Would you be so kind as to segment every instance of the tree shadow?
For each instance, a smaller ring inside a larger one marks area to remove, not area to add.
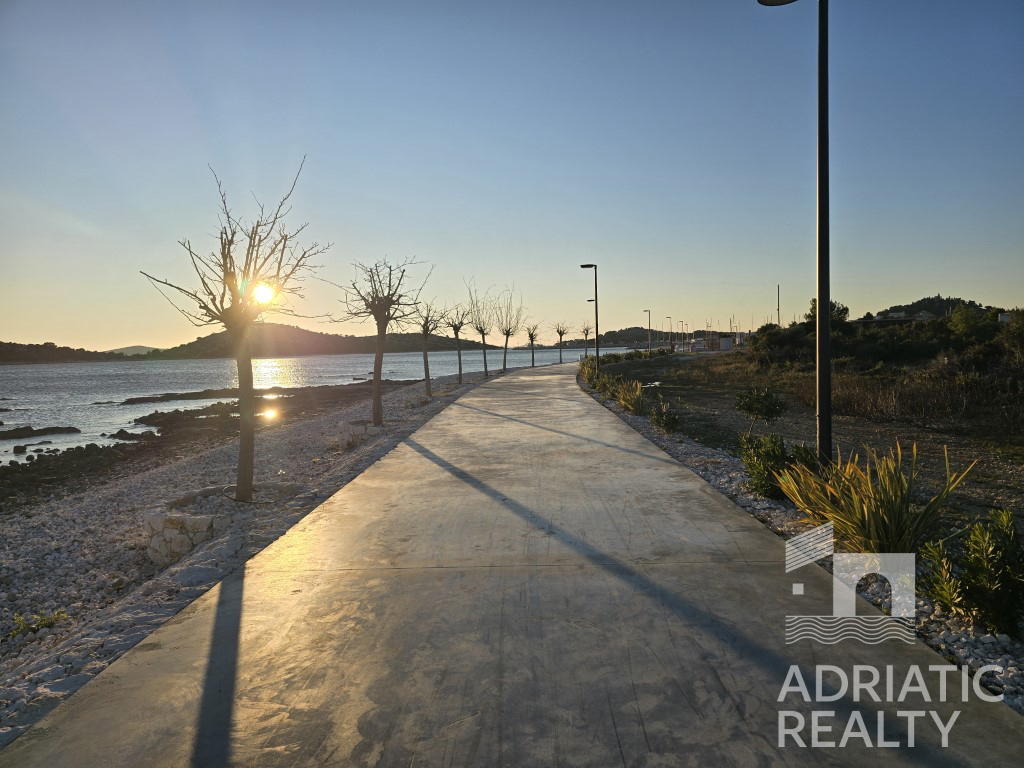
[[[575,534],[561,527],[438,455],[423,445],[410,438],[404,442],[422,456],[469,486],[497,502],[532,526],[543,528],[595,565],[631,586],[633,590],[667,609],[682,621],[689,631],[702,631],[714,636],[725,651],[741,654],[744,660],[761,668],[768,680],[777,681],[780,688],[793,661],[757,640],[750,632],[720,616],[711,613],[705,605],[698,604],[659,584],[646,574],[594,546]],[[919,739],[913,748],[900,747],[895,750],[908,761],[928,766],[959,765],[960,759],[931,744],[922,744]],[[876,713],[882,711],[867,701],[856,704],[848,693],[838,700],[828,702],[828,709],[847,719],[855,711]],[[885,721],[885,738],[906,744],[908,733],[903,724],[888,717]],[[779,708],[795,706],[809,712],[814,705],[801,703],[780,704]],[[823,693],[835,694],[838,690],[832,682],[824,680]],[[814,672],[799,664],[805,679],[813,679]]]
[[[245,570],[244,566],[220,582],[209,649],[194,743],[190,764],[194,768],[209,768],[229,765],[231,761],[231,735],[238,670],[241,619],[243,606]]]

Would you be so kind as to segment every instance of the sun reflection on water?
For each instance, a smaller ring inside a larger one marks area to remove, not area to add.
[[[283,387],[299,386],[301,380],[300,371],[295,359],[287,358],[252,359],[254,387],[258,389],[278,386]]]

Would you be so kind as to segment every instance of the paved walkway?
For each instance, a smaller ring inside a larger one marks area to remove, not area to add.
[[[814,664],[895,666],[898,689],[908,664],[940,664],[940,658],[920,644],[784,644],[785,615],[831,612],[831,579],[818,567],[799,572],[807,594],[794,596],[781,541],[578,389],[568,365],[513,373],[479,387],[447,409],[229,578],[148,638],[0,754],[1,766],[529,766],[668,766],[1021,764],[1024,722],[1001,703],[924,704],[912,694],[903,705],[861,704],[872,743],[881,711],[888,739],[906,742],[906,721],[895,710],[962,710],[944,750],[929,716],[916,720],[916,748],[865,748],[863,738],[840,748],[777,748],[779,710],[834,710],[818,738],[838,741],[855,706],[849,699],[815,706],[777,698],[791,663],[813,673]]]

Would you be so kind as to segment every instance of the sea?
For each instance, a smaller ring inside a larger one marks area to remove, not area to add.
[[[30,451],[36,448],[61,450],[90,443],[105,445],[119,442],[103,436],[125,429],[134,433],[151,429],[133,423],[134,419],[157,410],[194,409],[232,398],[188,400],[122,405],[123,400],[134,397],[237,387],[237,374],[234,359],[208,359],[200,360],[156,360],[0,365],[0,431],[23,426],[41,427],[70,426],[80,429],[82,433],[0,440],[0,462],[22,461],[27,454],[14,455],[14,445],[30,445]],[[372,379],[373,354],[352,354],[253,359],[255,388],[345,385]],[[384,354],[383,378],[393,380],[418,380],[423,378],[422,352]],[[429,352],[431,378],[457,374],[456,351]],[[463,351],[463,371],[471,372],[484,370],[481,350]],[[509,349],[508,367],[530,366],[530,349]],[[536,365],[558,363],[559,349],[536,349]],[[501,370],[502,350],[487,350],[488,370]],[[563,349],[564,362],[578,361],[583,351],[579,349]]]

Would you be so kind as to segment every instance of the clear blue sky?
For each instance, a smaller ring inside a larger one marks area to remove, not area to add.
[[[600,264],[602,329],[644,324],[644,308],[702,327],[708,319],[726,329],[731,315],[745,328],[775,314],[775,285],[781,282],[783,319],[803,313],[814,291],[816,1],[766,9],[753,0],[433,2],[93,2],[0,0],[0,213],[2,289],[0,340],[106,348],[138,343],[167,347],[199,336],[138,273],[140,268],[182,283],[191,279],[178,239],[214,244],[217,197],[208,164],[221,176],[239,213],[251,210],[252,193],[269,202],[282,192],[304,153],[309,156],[295,199],[294,218],[309,221],[309,236],[335,245],[323,259],[323,277],[340,282],[351,278],[351,261],[413,256],[437,265],[426,294],[444,300],[462,298],[464,278],[497,290],[514,282],[534,318],[578,325],[591,311],[589,261]],[[936,293],[1017,307],[1024,287],[1024,3],[1019,0],[831,0],[833,294],[857,315]],[[340,310],[335,289],[315,283],[300,308],[311,314]],[[304,323],[318,330],[370,333],[369,326]]]

